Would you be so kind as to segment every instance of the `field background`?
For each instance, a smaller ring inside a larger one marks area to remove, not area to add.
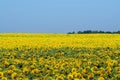
[[[120,78],[120,35],[118,34],[25,34],[19,33],[15,34],[11,33],[8,34],[4,33],[5,34],[0,34],[0,79],[5,80],[119,80]]]

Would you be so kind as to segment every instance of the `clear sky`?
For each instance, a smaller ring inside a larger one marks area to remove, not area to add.
[[[46,33],[66,33],[70,31],[74,31],[93,30],[114,31],[120,30],[120,0],[0,0],[0,32],[21,32]]]

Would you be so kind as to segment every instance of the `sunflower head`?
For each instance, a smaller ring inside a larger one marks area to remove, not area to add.
[[[56,80],[64,80],[64,78],[62,76],[58,76]]]
[[[71,74],[68,75],[68,80],[72,80],[73,79],[73,75]]]
[[[11,73],[13,74],[11,76],[13,80],[17,77],[17,73],[13,72],[15,73]]]
[[[105,80],[103,77],[99,77],[98,80]]]
[[[0,72],[0,77],[3,77],[3,72]]]
[[[72,73],[75,72],[76,72],[76,68],[72,68]]]
[[[0,80],[9,80],[5,77],[1,77],[3,78]]]

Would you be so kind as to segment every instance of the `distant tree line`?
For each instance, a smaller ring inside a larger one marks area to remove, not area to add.
[[[112,31],[114,32],[108,31],[96,31],[98,30],[94,31],[90,30],[84,30],[86,31],[82,31],[74,32],[76,31],[66,33],[69,34],[94,34],[98,33],[111,34],[120,34],[120,31]]]

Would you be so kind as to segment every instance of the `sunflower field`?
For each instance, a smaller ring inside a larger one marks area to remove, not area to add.
[[[0,36],[0,80],[120,80],[120,34],[43,34],[17,33],[1,33]]]

